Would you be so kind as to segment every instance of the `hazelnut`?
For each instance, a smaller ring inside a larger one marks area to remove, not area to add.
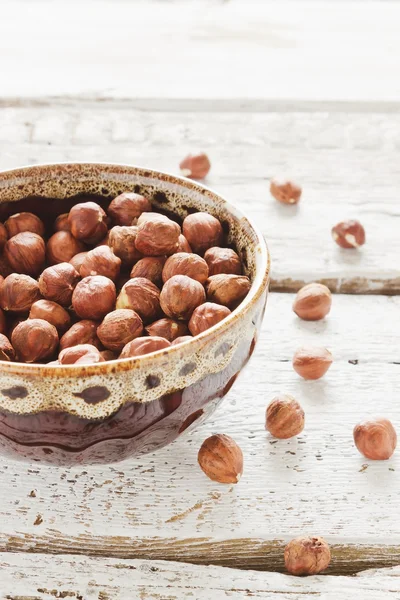
[[[121,351],[126,344],[136,338],[142,335],[143,331],[143,324],[141,319],[137,313],[133,310],[127,309],[118,309],[107,314],[97,330],[97,335],[104,347],[110,350]]]
[[[11,266],[3,253],[3,254],[0,255],[0,275],[4,278],[13,273],[15,273],[14,272]]]
[[[200,449],[198,455],[198,461],[201,468],[208,477],[212,480],[221,483],[238,483],[243,473],[243,455],[241,449],[231,437],[223,434],[215,434],[205,440]]]
[[[148,323],[157,318],[160,312],[160,290],[149,280],[138,276],[137,278],[129,279],[126,284],[122,287],[121,291],[117,298],[116,309],[131,309],[138,313],[144,323]]]
[[[8,234],[9,239],[10,238],[22,232],[31,232],[43,237],[45,231],[45,227],[41,219],[34,214],[29,212],[23,212],[21,213],[17,213],[9,217],[4,224]]]
[[[39,279],[39,283],[40,291],[44,298],[54,301],[63,306],[70,307],[72,299],[72,294],[80,278],[79,274],[71,264],[67,262],[63,262],[47,268],[42,273]]]
[[[298,402],[290,395],[280,395],[272,400],[267,408],[266,415],[266,429],[275,437],[281,439],[286,439],[298,435],[303,431],[305,418],[303,410]]]
[[[41,298],[38,281],[27,275],[14,273],[8,276],[1,285],[0,290],[0,305],[3,310],[21,313],[28,312],[34,302]]]
[[[199,282],[184,275],[175,275],[165,283],[161,292],[160,299],[161,308],[166,315],[172,319],[185,320],[189,320],[195,308],[205,302],[206,298],[204,288]]]
[[[114,226],[109,232],[108,244],[115,255],[121,259],[123,266],[130,268],[138,259],[142,258],[142,254],[136,249],[135,244],[138,229],[135,225],[130,227],[124,226]]]
[[[168,318],[163,318],[156,321],[149,325],[145,329],[149,336],[155,336],[164,338],[171,342],[173,342],[177,338],[185,335],[188,331],[186,324],[179,322],[173,320]]]
[[[140,337],[133,340],[127,344],[123,349],[120,355],[120,358],[125,358],[141,356],[147,354],[161,350],[167,348],[171,345],[169,341],[163,338],[154,336],[155,337]]]
[[[63,333],[70,327],[71,321],[69,313],[60,305],[52,301],[44,299],[42,299],[33,303],[30,311],[29,318],[32,319],[42,319],[55,326],[59,334]]]
[[[192,250],[187,240],[184,236],[183,234],[180,234],[178,239],[178,243],[177,252],[183,252],[190,253],[193,251]]]
[[[135,244],[138,251],[146,256],[151,256],[170,255],[176,252],[178,245],[178,239],[181,232],[180,226],[175,222],[160,214],[156,219],[146,219],[138,225],[138,229]]]
[[[80,269],[88,253],[89,252],[81,252],[72,257],[69,262],[75,269],[80,275]]]
[[[6,332],[7,328],[6,316],[5,315],[2,309],[0,307],[0,333],[4,334]],[[0,287],[1,289],[1,285]]]
[[[312,321],[321,320],[330,312],[332,300],[332,296],[330,290],[325,285],[317,283],[310,283],[301,288],[294,299],[293,306],[293,311],[302,319]]]
[[[90,319],[95,320],[104,318],[106,314],[114,309],[116,298],[116,291],[115,284],[109,278],[99,275],[95,276],[88,276],[81,280],[76,286],[72,295],[72,306],[78,316],[83,319]]]
[[[13,331],[11,341],[17,355],[17,359],[26,362],[31,363],[50,358],[56,350],[59,340],[57,331],[55,327],[46,321],[41,319],[29,319],[18,324]]]
[[[61,351],[58,358],[60,364],[66,365],[71,364],[94,364],[104,362],[104,359],[101,355],[99,351],[95,346],[88,344],[81,344],[73,347],[69,347]]]
[[[130,274],[131,278],[139,277],[146,278],[153,282],[155,285],[160,286],[162,285],[162,272],[166,261],[166,257],[144,257],[137,262],[133,267]]]
[[[300,376],[307,380],[316,380],[322,378],[331,366],[333,359],[332,355],[325,347],[309,346],[299,348],[295,353],[293,359],[293,368]]]
[[[302,191],[301,187],[292,181],[281,179],[272,179],[270,183],[270,190],[271,194],[275,199],[284,204],[297,204],[301,197]]]
[[[162,275],[164,283],[173,276],[178,275],[185,275],[203,284],[205,283],[208,278],[208,266],[205,260],[196,254],[190,253],[176,253],[167,259],[163,271]]]
[[[150,212],[152,208],[150,201],[141,195],[134,193],[126,192],[117,196],[110,204],[107,211],[112,220],[118,225],[124,226],[128,226],[133,224],[134,219],[137,219],[144,212]]]
[[[189,329],[192,335],[196,336],[218,323],[228,316],[231,312],[227,307],[209,302],[206,302],[199,306],[194,310],[189,322]]]
[[[21,273],[33,276],[37,276],[42,270],[45,260],[45,244],[43,239],[38,234],[27,231],[17,234],[7,241],[4,248],[4,255],[11,266],[17,273]]]
[[[83,243],[74,238],[70,232],[66,231],[58,231],[50,237],[47,243],[47,257],[48,263],[52,265],[61,263],[68,262],[77,254],[82,252],[86,249]]]
[[[285,548],[284,555],[285,564],[287,571],[293,575],[315,575],[326,569],[330,565],[331,556],[330,549],[326,541],[321,537],[299,537],[290,541]]]
[[[60,340],[60,350],[82,344],[88,344],[93,345],[99,349],[102,347],[100,341],[97,336],[97,330],[99,325],[97,322],[90,320],[82,320],[72,325],[68,331],[64,334]]]
[[[210,171],[211,165],[210,161],[208,157],[205,153],[200,153],[192,155],[192,154],[187,155],[180,163],[179,165],[182,176],[191,178],[196,179],[200,179],[205,178],[209,171]]]
[[[247,295],[251,287],[249,277],[230,274],[220,274],[211,276],[207,281],[206,284],[207,297],[209,301],[226,306],[232,310],[236,308],[243,300]]]
[[[56,232],[59,231],[70,231],[70,225],[68,220],[69,214],[70,213],[63,213],[56,218],[54,225],[54,229]]]
[[[389,420],[382,418],[378,418],[374,420],[368,420],[355,426],[353,431],[354,441],[357,448],[365,457],[374,460],[386,460],[390,458],[394,452],[397,444],[397,437],[396,432],[392,424]]]
[[[365,230],[359,221],[355,220],[347,220],[339,223],[332,228],[332,236],[335,242],[342,248],[351,249],[357,248],[365,243]]]
[[[9,362],[15,360],[15,353],[14,349],[9,340],[4,334],[0,334],[0,360]]]
[[[242,266],[241,261],[237,253],[233,250],[229,248],[213,247],[207,250],[204,255],[204,259],[208,265],[209,269],[209,276],[220,274],[227,274],[242,275]]]
[[[84,259],[80,269],[80,273],[81,277],[86,277],[90,275],[102,275],[114,281],[118,278],[121,266],[121,259],[116,256],[109,247],[104,245],[105,246],[100,246],[89,251]]]
[[[72,235],[77,239],[85,242],[89,244],[95,244],[104,238],[108,229],[106,219],[106,214],[102,208],[95,202],[91,201],[77,204],[71,208],[68,218]]]
[[[138,226],[142,224],[147,221],[162,220],[166,221],[164,220],[168,219],[168,217],[158,212],[143,212],[137,220],[136,226],[137,225]]]
[[[222,227],[218,219],[207,213],[203,212],[199,212],[188,215],[184,220],[182,226],[184,235],[194,252],[198,254],[203,255],[205,251],[212,247],[221,245],[223,240],[223,232]]]
[[[175,339],[172,343],[172,345],[177,345],[193,339],[193,336],[189,335],[184,335],[186,336],[181,336]]]
[[[118,353],[114,352],[110,350],[103,350],[99,352],[104,361],[108,361],[117,360],[118,358]]]
[[[7,231],[5,227],[1,222],[0,224],[0,250],[2,251],[7,241],[8,237]]]

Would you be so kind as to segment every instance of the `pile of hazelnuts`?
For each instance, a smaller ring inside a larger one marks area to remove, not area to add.
[[[75,204],[70,211],[57,217],[48,236],[43,221],[33,213],[23,212],[10,216],[0,227],[0,308],[0,360],[54,365],[99,363],[104,361],[140,356],[184,342],[205,331],[229,315],[244,299],[251,286],[249,278],[244,275],[240,258],[234,249],[227,247],[224,232],[219,220],[208,213],[198,212],[188,215],[181,224],[154,210],[150,201],[139,193],[124,192],[113,199],[105,212],[98,203],[91,201]]]

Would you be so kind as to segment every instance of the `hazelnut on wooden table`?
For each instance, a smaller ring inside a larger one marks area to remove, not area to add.
[[[152,323],[145,328],[146,332],[151,336],[156,336],[164,338],[171,342],[173,342],[177,338],[184,336],[188,333],[188,329],[185,323],[176,321],[172,319],[166,318],[162,318]]]
[[[63,213],[56,218],[54,225],[54,229],[56,232],[59,231],[70,231],[70,225],[68,219],[69,213]]]
[[[347,220],[339,223],[332,228],[332,236],[334,240],[341,248],[352,249],[362,246],[365,242],[366,237],[364,228],[358,220]]]
[[[132,268],[130,275],[131,279],[132,278],[140,277],[148,279],[157,286],[161,287],[162,283],[162,274],[164,266],[166,261],[166,257],[144,257],[137,262]]]
[[[150,201],[143,196],[139,194],[131,192],[124,192],[116,197],[110,204],[107,210],[108,214],[116,225],[129,226],[133,224],[134,219],[137,219],[144,212],[152,212],[152,207]]]
[[[55,327],[46,321],[41,319],[29,319],[22,322],[16,326],[12,333],[11,340],[12,345],[16,353],[18,360],[31,363],[43,360],[52,356],[57,348],[59,340],[57,331]]]
[[[271,401],[267,408],[266,415],[266,429],[275,437],[281,439],[287,439],[300,434],[303,430],[305,421],[304,412],[300,405],[292,396],[282,394]]]
[[[236,308],[243,300],[247,295],[251,287],[250,280],[245,276],[241,276],[230,274],[220,274],[211,276],[207,281],[206,284],[207,297],[209,301],[226,306],[232,310]]]
[[[5,335],[1,333],[0,336],[0,360],[7,361],[7,362],[14,361],[15,359],[15,352],[13,347],[11,344],[10,340]]]
[[[69,231],[58,231],[50,237],[47,243],[47,251],[46,251],[48,263],[54,265],[59,263],[68,262],[77,254],[86,250],[85,245],[74,237]]]
[[[184,252],[191,253],[192,251],[191,247],[183,234],[180,234],[178,240],[178,246],[176,251],[179,252]]]
[[[218,219],[208,213],[202,212],[198,212],[189,215],[184,219],[182,227],[184,235],[193,251],[200,255],[204,255],[205,251],[212,247],[221,245],[223,240],[223,232],[221,224]]]
[[[104,359],[101,355],[99,351],[95,346],[88,344],[75,345],[77,346],[67,348],[61,351],[58,358],[60,364],[66,365],[67,364],[94,364],[104,362]]]
[[[121,259],[116,256],[112,251],[109,246],[103,245],[90,250],[83,259],[79,272],[82,278],[91,275],[102,275],[109,278],[115,282],[120,273],[121,265]]]
[[[106,214],[102,208],[95,202],[90,201],[83,203],[78,203],[71,208],[68,219],[72,235],[77,239],[85,242],[89,244],[96,244],[105,237],[108,229],[106,219]]]
[[[4,225],[7,231],[9,239],[19,233],[28,231],[36,234],[43,237],[45,231],[45,227],[41,219],[34,214],[29,212],[20,212],[22,213],[17,213],[11,216],[5,221]]]
[[[8,235],[7,231],[5,227],[1,222],[0,224],[0,251],[3,250],[4,246],[7,241],[8,237]]]
[[[30,310],[29,317],[31,319],[42,319],[55,326],[59,334],[59,335],[65,332],[71,325],[71,318],[68,312],[60,305],[52,301],[44,299],[40,299],[33,303]]]
[[[135,226],[115,226],[109,231],[108,242],[109,247],[110,247],[115,255],[121,259],[123,266],[130,268],[136,261],[142,258],[142,254],[137,250],[135,244],[138,228]]]
[[[332,354],[325,347],[313,346],[306,346],[298,349],[295,353],[293,359],[293,368],[300,376],[307,380],[313,380],[320,379],[327,372],[331,365],[333,360]]]
[[[160,303],[163,311],[169,318],[180,320],[189,320],[195,308],[206,301],[206,296],[203,286],[199,282],[184,275],[175,275],[169,279],[163,286],[160,297]]]
[[[242,266],[241,261],[237,253],[233,250],[229,248],[213,247],[207,250],[204,255],[204,259],[207,263],[209,268],[209,276],[220,274],[229,274],[242,275]]]
[[[146,256],[151,256],[170,255],[175,253],[177,249],[179,236],[181,232],[180,226],[174,221],[166,217],[160,218],[163,215],[159,215],[156,219],[147,218],[143,221],[138,220],[138,229],[135,243],[137,251]]]
[[[300,186],[294,182],[289,180],[281,179],[272,179],[270,183],[270,190],[271,194],[275,199],[284,204],[297,204],[301,198],[302,190]]]
[[[391,422],[387,419],[381,418],[365,421],[355,426],[353,431],[354,441],[357,448],[365,457],[374,460],[386,460],[390,458],[394,452],[397,444],[397,434]]]
[[[209,302],[205,302],[196,308],[193,312],[188,325],[190,331],[193,336],[196,336],[205,331],[228,316],[231,312],[227,307],[217,304]]]
[[[85,344],[93,345],[99,349],[101,348],[101,343],[97,336],[97,331],[99,324],[98,322],[91,320],[81,320],[71,326],[69,330],[60,338],[60,350],[78,345]]]
[[[121,351],[126,344],[132,340],[142,335],[143,331],[143,324],[141,319],[137,313],[133,310],[127,309],[117,309],[107,314],[97,329],[97,335],[104,347],[110,350]]]
[[[28,312],[34,302],[41,298],[38,281],[27,275],[14,273],[5,278],[0,287],[0,305],[3,310],[19,313]]]
[[[114,309],[116,300],[116,291],[115,284],[109,278],[100,275],[96,276],[89,276],[79,281],[74,290],[72,296],[72,305],[77,315],[83,319],[91,319],[95,320],[104,318],[106,314],[110,312]]]
[[[330,311],[332,302],[332,296],[330,291],[325,285],[317,283],[310,283],[301,288],[294,299],[293,306],[293,310],[301,319],[306,320],[314,321],[323,319]]]
[[[37,276],[41,271],[44,265],[46,256],[45,244],[42,237],[35,233],[27,231],[17,234],[8,240],[4,247],[4,255],[11,267],[16,272],[33,276]]]
[[[80,280],[79,274],[71,264],[67,262],[63,262],[47,268],[42,273],[39,279],[40,292],[44,298],[54,301],[63,306],[67,307],[71,305],[72,299],[72,294],[77,284]]]
[[[122,288],[118,296],[116,303],[116,308],[120,309],[124,308],[133,310],[140,316],[144,323],[148,323],[157,318],[160,313],[160,290],[148,279],[137,277],[128,280],[126,284]]]
[[[206,475],[212,480],[221,483],[238,483],[243,473],[243,454],[240,448],[232,438],[223,434],[215,434],[205,440],[200,449],[198,455],[198,461],[201,468]]]
[[[201,152],[201,153],[187,155],[180,163],[179,165],[182,176],[195,179],[203,179],[208,173],[210,171],[211,165],[210,161],[208,157],[205,153]]]
[[[293,575],[314,575],[326,569],[330,565],[331,556],[330,549],[326,541],[321,537],[299,537],[290,541],[285,548],[284,555],[285,564],[287,571]]]
[[[151,353],[160,350],[167,348],[171,345],[169,341],[163,338],[156,336],[151,337],[140,337],[133,340],[126,345],[123,349],[120,355],[120,358],[124,358],[135,357]]]
[[[172,341],[172,345],[177,345],[193,339],[193,336],[189,335],[183,335],[185,336],[181,336]]]
[[[75,269],[80,275],[80,269],[88,253],[89,252],[81,252],[72,257],[69,262]]]
[[[202,284],[204,284],[208,278],[209,274],[208,266],[205,260],[198,255],[193,253],[175,253],[167,259],[162,274],[162,278],[164,283],[169,279],[175,275],[185,275],[194,279]]]

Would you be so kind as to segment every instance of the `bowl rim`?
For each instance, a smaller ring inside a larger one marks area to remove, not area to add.
[[[0,171],[0,188],[8,187],[1,184],[11,178],[31,174],[39,173],[43,170],[47,173],[64,167],[68,167],[66,175],[70,176],[73,169],[83,170],[93,168],[108,171],[113,169],[133,171],[144,177],[159,179],[177,185],[185,187],[190,191],[208,192],[207,196],[212,199],[216,199],[236,218],[248,224],[256,236],[257,240],[256,251],[260,256],[260,263],[256,269],[256,273],[249,292],[239,306],[220,322],[190,340],[145,355],[87,365],[49,365],[37,363],[29,363],[11,362],[0,360],[0,374],[33,377],[42,377],[58,379],[73,377],[89,377],[109,373],[114,374],[141,368],[145,365],[150,366],[161,357],[178,355],[190,345],[200,345],[228,329],[232,323],[246,314],[252,305],[256,303],[268,285],[270,279],[271,259],[266,240],[261,232],[251,219],[222,196],[207,186],[195,180],[158,170],[131,164],[117,163],[108,162],[104,163],[83,161],[34,164]]]

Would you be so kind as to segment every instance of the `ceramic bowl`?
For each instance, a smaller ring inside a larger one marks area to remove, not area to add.
[[[263,317],[268,289],[270,261],[265,241],[255,226],[241,213],[217,194],[193,181],[147,169],[121,165],[76,163],[28,167],[0,173],[0,221],[21,210],[31,210],[50,223],[59,214],[66,212],[77,202],[92,199],[105,206],[118,194],[129,189],[147,196],[155,206],[167,213],[172,212],[182,218],[191,212],[206,211],[220,219],[230,244],[234,244],[242,259],[245,270],[252,282],[251,290],[241,305],[224,320],[192,340],[142,357],[84,366],[54,366],[0,362],[0,451],[14,457],[65,465],[114,462],[160,448],[208,417],[228,392],[253,352]]]

